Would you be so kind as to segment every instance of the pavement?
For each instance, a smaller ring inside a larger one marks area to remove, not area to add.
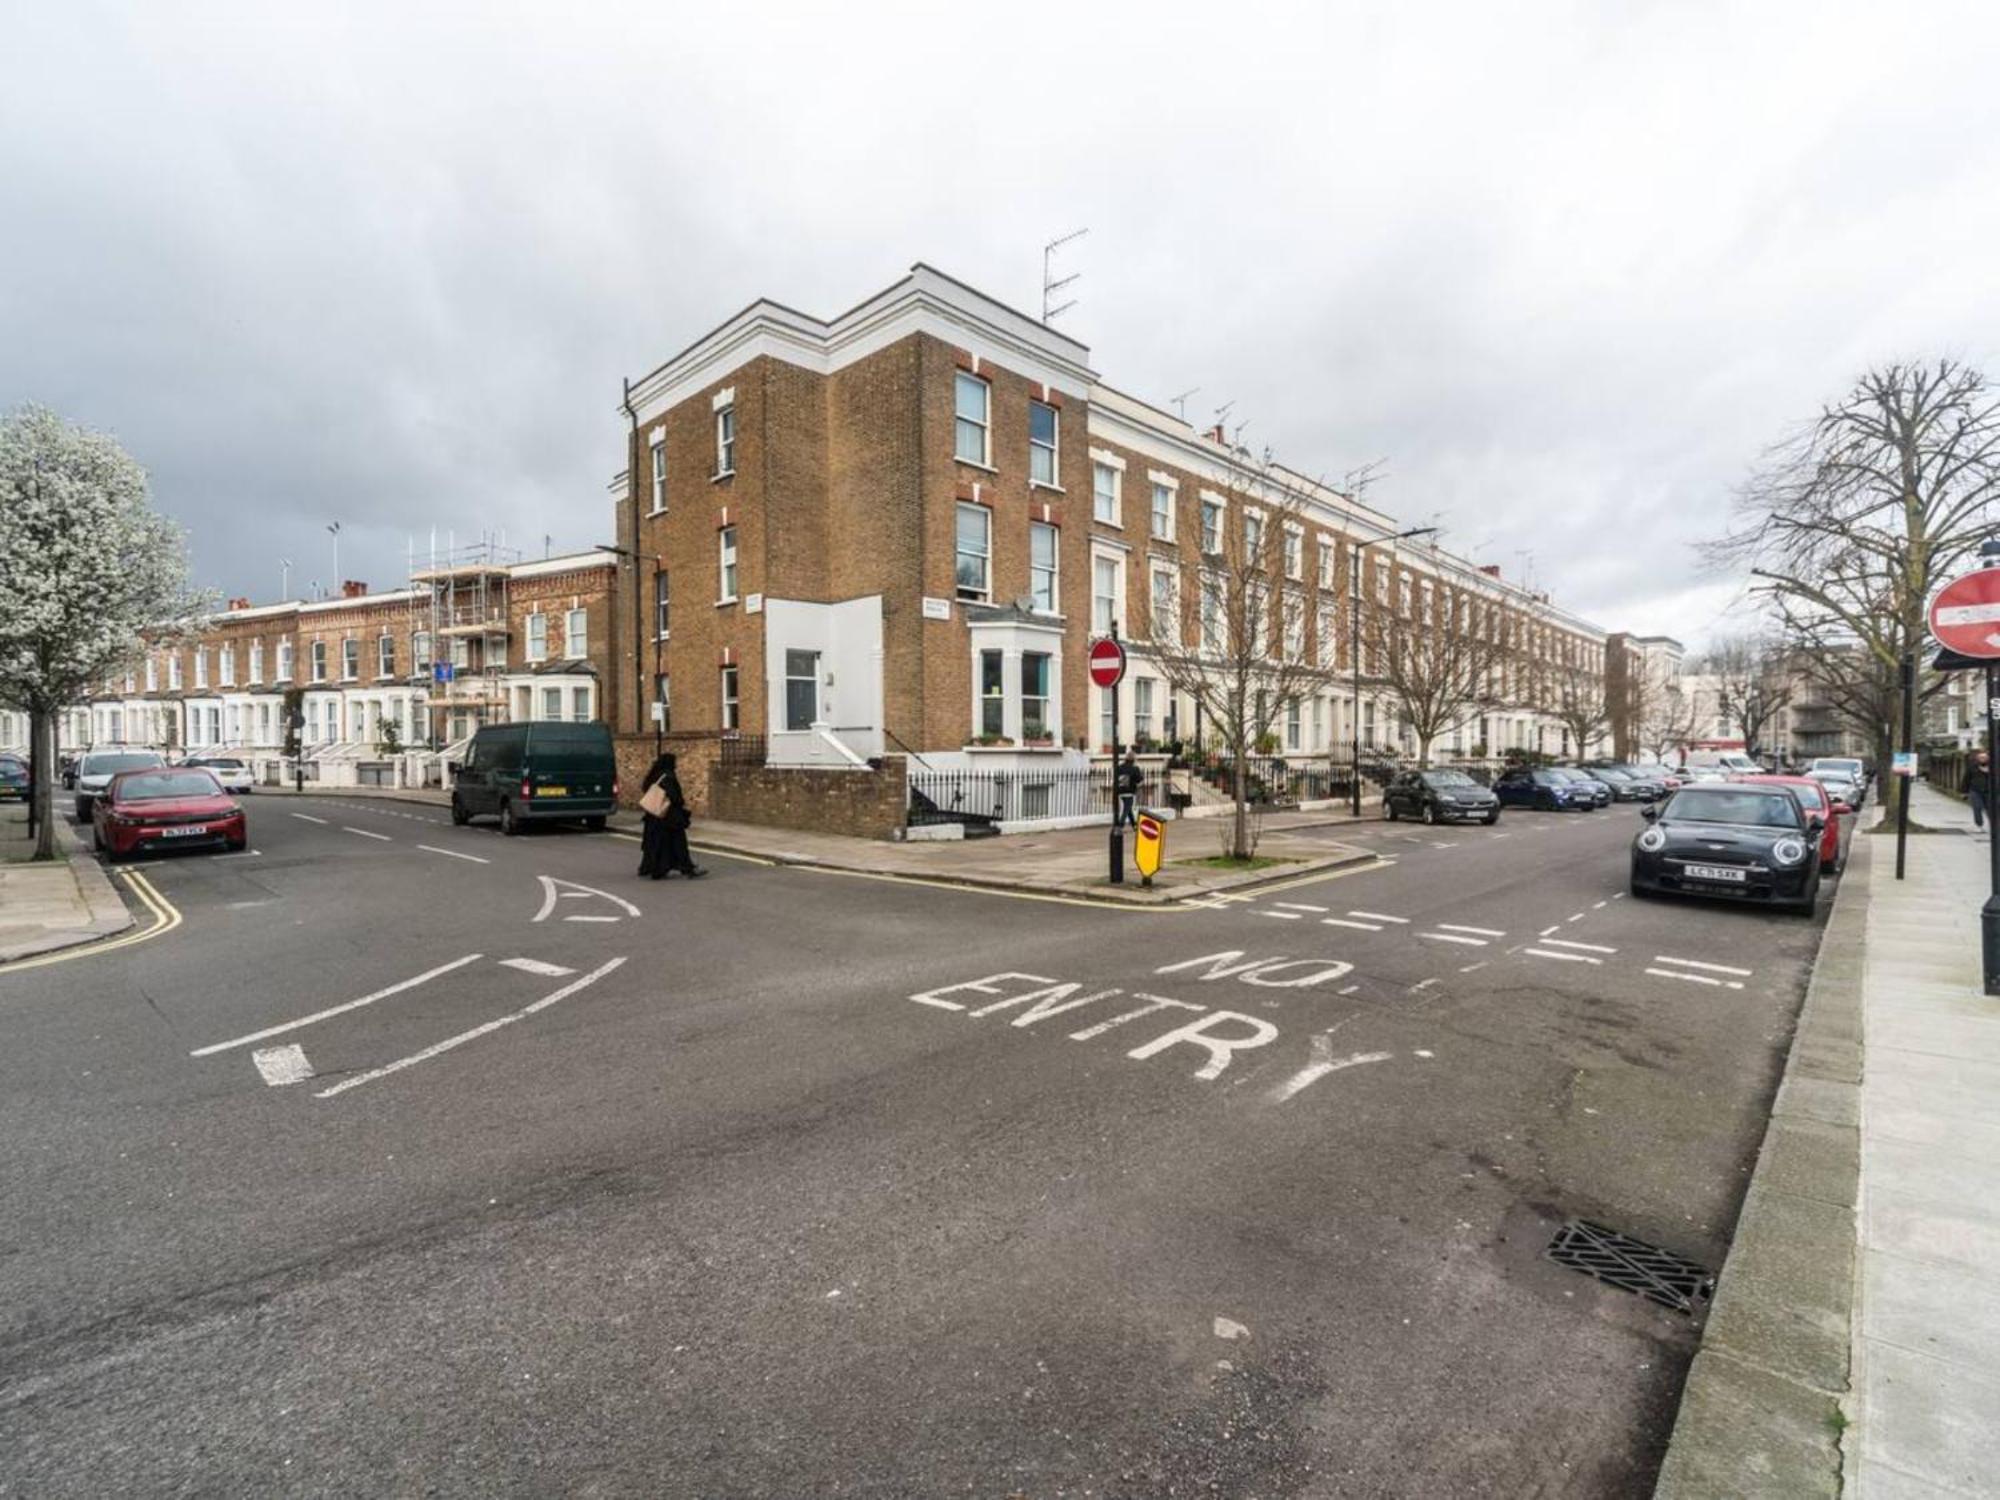
[[[1604,1225],[1705,1272],[1724,1264],[1819,941],[1820,921],[1725,906],[1628,899],[1624,876],[1637,814],[1508,812],[1494,829],[1345,825],[1290,834],[1376,856],[1276,885],[1139,911],[1061,895],[944,886],[711,853],[708,879],[640,882],[629,838],[549,829],[511,840],[416,801],[258,794],[243,854],[180,851],[120,869],[174,920],[0,980],[0,1496],[208,1493],[679,1496],[1627,1496],[1652,1486],[1697,1342],[1699,1320],[1550,1259],[1572,1220]]]
[[[28,831],[27,810],[24,804],[0,805],[0,964],[95,941],[130,929],[135,921],[98,862],[86,852],[68,820],[57,817],[57,837],[63,857],[53,862],[27,863],[32,844]]]

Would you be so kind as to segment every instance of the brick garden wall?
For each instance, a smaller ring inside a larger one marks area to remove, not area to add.
[[[885,838],[905,825],[906,767],[902,756],[886,757],[880,771],[716,765],[707,782],[709,815],[720,820],[871,838]]]
[[[677,757],[676,771],[691,811],[697,817],[710,815],[711,772],[720,753],[720,741],[713,732],[692,731],[666,734],[661,748]],[[622,805],[635,808],[641,792],[641,781],[655,758],[655,737],[649,732],[641,735],[613,734]]]

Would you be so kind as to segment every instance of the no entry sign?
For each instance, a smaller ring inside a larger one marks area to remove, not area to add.
[[[1929,612],[1930,630],[1940,644],[1965,656],[1987,660],[2000,659],[2000,568],[1988,568],[1965,574],[1947,583],[1933,598]]]
[[[1126,666],[1126,654],[1123,646],[1114,638],[1104,637],[1092,641],[1088,654],[1088,667],[1091,681],[1101,688],[1111,688],[1121,682]]]

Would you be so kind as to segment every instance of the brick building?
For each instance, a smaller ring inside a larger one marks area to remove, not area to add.
[[[1245,497],[1271,477],[1243,451],[1099,380],[1084,344],[921,264],[887,289],[828,321],[767,300],[754,303],[624,389],[628,467],[612,485],[625,561],[617,589],[619,730],[650,737],[657,716],[680,742],[733,733],[764,737],[771,764],[839,766],[902,750],[991,766],[1103,753],[1111,743],[1197,734],[1194,705],[1172,693],[1146,651],[1158,612],[1185,612],[1229,529],[1256,524]],[[1479,718],[1446,737],[1445,754],[1518,748],[1574,753],[1548,701],[1554,675],[1579,670],[1603,684],[1605,631],[1443,548],[1370,547],[1365,590],[1445,629],[1471,620],[1520,644],[1521,656]],[[1277,586],[1311,595],[1304,648],[1329,669],[1352,666],[1343,613],[1353,549],[1404,529],[1388,514],[1290,473],[1282,482],[1306,501]],[[1391,753],[1409,743],[1396,704],[1365,677],[1359,697],[1331,681],[1280,716],[1287,753],[1336,754],[1352,737]],[[1117,724],[1082,668],[1086,642],[1115,623],[1134,648]]]

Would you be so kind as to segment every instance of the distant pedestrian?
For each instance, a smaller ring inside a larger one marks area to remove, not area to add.
[[[1989,756],[1985,750],[1977,750],[1972,758],[1967,787],[1975,829],[1984,827],[1989,809],[1987,804],[1990,770]]]
[[[687,838],[691,819],[676,772],[676,757],[668,752],[658,756],[642,781],[640,806],[643,815],[642,852],[639,874],[642,878],[662,879],[675,871],[693,879],[707,874],[693,864]]]
[[[1143,775],[1132,752],[1128,750],[1114,777],[1115,802],[1114,828],[1136,824],[1136,799],[1143,784]]]

